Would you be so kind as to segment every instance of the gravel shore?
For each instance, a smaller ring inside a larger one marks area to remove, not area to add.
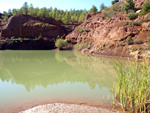
[[[55,103],[56,104],[52,104],[42,105],[38,106],[31,109],[29,109],[18,113],[121,113],[117,111],[113,111],[105,109],[95,107],[80,105],[71,104]]]

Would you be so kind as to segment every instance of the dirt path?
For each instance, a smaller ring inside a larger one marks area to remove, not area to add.
[[[81,105],[69,104],[55,103],[56,104],[41,105],[25,111],[19,112],[20,113],[121,113],[117,111],[113,111],[105,109],[93,107]]]

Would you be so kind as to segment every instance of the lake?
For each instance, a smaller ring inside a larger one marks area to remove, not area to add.
[[[71,51],[11,51],[0,51],[0,113],[15,113],[41,104],[60,103],[70,103],[84,105],[98,106],[105,107],[109,108],[111,103],[112,94],[111,91],[113,83],[113,79],[115,74],[115,71],[113,67],[113,60],[109,58],[96,57],[84,55],[79,52]]]

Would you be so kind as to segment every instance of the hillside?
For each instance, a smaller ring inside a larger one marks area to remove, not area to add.
[[[145,55],[148,56],[150,47],[149,37],[150,29],[150,13],[147,14],[143,16],[139,15],[134,20],[130,20],[126,15],[128,15],[119,9],[121,7],[117,7],[120,5],[121,6],[125,0],[120,1],[116,4],[119,5],[114,7],[118,9],[114,11],[111,10],[112,5],[109,10],[107,7],[107,10],[105,9],[98,13],[90,13],[86,16],[85,20],[82,24],[75,28],[75,30],[66,36],[66,40],[70,43],[72,44],[76,44],[75,47],[76,48],[84,53],[89,54],[105,55],[118,56],[125,57],[129,56],[133,56],[137,58],[145,57]],[[137,7],[141,7],[146,0],[134,0],[136,8]],[[131,43],[128,42],[129,36],[132,41]],[[139,10],[138,9],[134,11],[134,12]]]

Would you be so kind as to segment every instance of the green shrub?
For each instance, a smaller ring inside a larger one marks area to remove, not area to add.
[[[142,44],[142,40],[139,38],[134,40],[134,44]]]
[[[43,23],[36,23],[33,25],[39,26]]]
[[[141,19],[139,22],[139,23],[148,22],[150,21],[150,19],[148,18],[144,18],[146,19]]]
[[[85,31],[86,32],[90,32],[90,30],[88,29],[76,28],[78,29],[74,29],[80,32],[78,33],[81,33]]]
[[[140,46],[139,45],[139,50],[145,50],[145,48]]]
[[[143,4],[142,10],[140,14],[143,15],[145,15],[150,12],[150,1],[148,0]]]
[[[118,41],[116,44],[117,48],[118,47],[123,45],[123,42],[122,41]]]
[[[2,16],[3,19],[0,20],[3,22],[7,22],[9,18],[7,17],[9,16]]]
[[[124,26],[129,25],[139,25],[144,22],[149,22],[150,20],[149,18],[144,18],[146,19],[142,19],[139,21],[128,21],[124,22],[123,26],[124,24]]]
[[[125,21],[127,22],[124,22],[123,26],[124,24],[124,26],[129,25],[139,25],[139,22],[129,21]]]
[[[58,38],[60,38],[59,34],[57,37]]]
[[[25,26],[28,24],[26,23],[22,24]]]
[[[117,11],[121,11],[121,8],[119,3],[117,3],[113,5],[110,9],[110,10]]]
[[[126,38],[126,43],[128,44],[132,44],[133,42],[132,38],[133,37],[129,36]]]
[[[11,37],[11,39],[9,40],[14,41],[19,41],[23,39],[24,38],[17,37],[19,38]]]
[[[67,46],[67,40],[63,39],[57,39],[55,43],[55,46],[59,48],[63,48],[63,47]]]
[[[149,43],[147,48],[148,48],[149,51],[150,49],[150,45]]]
[[[84,29],[85,32],[90,32],[90,30],[88,29]]]
[[[76,28],[78,29],[74,29],[80,32],[78,33],[81,33],[85,31],[81,28]]]
[[[30,40],[30,38],[25,38],[27,37],[23,38],[23,40]]]
[[[104,18],[105,16],[108,20],[109,17],[109,19],[117,15],[116,14],[114,11],[109,11],[106,13],[104,13]]]
[[[145,113],[147,108],[146,106],[145,106],[147,102],[150,98],[150,74],[149,76],[150,71],[149,66],[149,62],[145,61],[144,62],[130,61],[126,62],[120,61],[116,61],[115,64],[116,76],[116,80],[114,81],[113,90],[115,101],[116,101],[120,104],[123,109],[129,112],[136,113]]]
[[[136,48],[132,48],[132,51],[136,51],[137,49]]]
[[[130,13],[127,15],[126,16],[131,20],[137,19],[136,18],[138,14],[136,13]]]
[[[79,50],[86,49],[84,48],[90,49],[91,45],[90,43],[86,43],[82,42],[80,43],[76,43],[78,44],[74,45],[74,49]]]
[[[121,10],[126,12],[127,14],[128,12],[128,10],[133,9],[134,10],[135,9],[135,5],[133,1],[134,0],[126,0],[126,3],[123,3],[122,8],[121,6]]]
[[[51,25],[49,23],[45,23],[45,25]]]
[[[36,36],[36,40],[42,39],[43,38],[41,34],[37,37]]]
[[[147,37],[147,39],[150,43],[150,34],[148,32]]]

